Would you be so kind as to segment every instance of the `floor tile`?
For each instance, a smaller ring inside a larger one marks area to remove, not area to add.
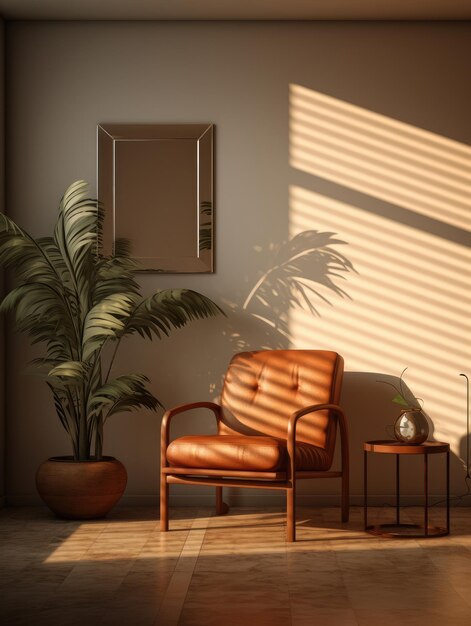
[[[443,538],[395,540],[376,537],[363,533],[361,507],[352,507],[351,523],[341,524],[338,508],[298,508],[297,543],[285,543],[285,513],[280,509],[235,508],[224,516],[215,516],[212,508],[171,510],[170,532],[160,534],[156,507],[117,508],[107,519],[85,522],[71,522],[53,518],[45,509],[32,507],[0,510],[0,623],[11,626],[245,626],[413,626],[468,626],[471,622],[471,506],[452,510],[452,535]],[[372,517],[383,519],[391,514],[391,506],[370,510]],[[403,519],[418,520],[421,511],[407,508]],[[444,511],[434,511],[438,519]]]

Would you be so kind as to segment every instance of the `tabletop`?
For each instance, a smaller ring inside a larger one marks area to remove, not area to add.
[[[364,451],[371,452],[390,454],[426,455],[438,453],[449,452],[450,448],[449,443],[434,441],[429,441],[419,444],[413,444],[402,442],[395,440],[373,440],[364,443]]]

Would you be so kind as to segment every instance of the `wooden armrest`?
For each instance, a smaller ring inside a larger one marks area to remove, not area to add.
[[[327,410],[337,413],[340,432],[342,455],[342,469],[348,465],[348,437],[346,417],[342,407],[336,404],[331,403],[323,404],[311,405],[297,411],[290,416],[287,429],[287,447],[291,471],[291,475],[295,477],[295,462],[296,440],[296,428],[298,420],[304,416],[318,411]]]
[[[210,409],[214,414],[218,423],[221,418],[221,407],[215,403],[207,401],[197,402],[180,405],[167,410],[163,417],[161,427],[161,467],[167,467],[166,452],[169,443],[170,425],[172,418],[176,415],[193,409],[202,408]]]

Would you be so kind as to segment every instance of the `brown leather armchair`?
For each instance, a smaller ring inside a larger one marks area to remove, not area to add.
[[[169,484],[197,484],[216,486],[216,512],[221,515],[229,509],[222,499],[222,486],[282,490],[287,493],[287,541],[295,541],[295,501],[297,480],[312,478],[342,478],[341,519],[346,522],[349,516],[349,483],[348,438],[346,418],[338,403],[343,373],[343,358],[335,352],[306,350],[269,350],[241,353],[234,356],[226,373],[220,405],[210,402],[199,402],[176,407],[166,412],[162,423],[161,440],[160,531],[168,531],[168,506]],[[214,413],[218,429],[218,435],[184,436],[169,442],[170,423],[173,417],[187,410],[206,407]],[[340,433],[341,453],[341,470],[331,471],[336,441],[337,425]]]

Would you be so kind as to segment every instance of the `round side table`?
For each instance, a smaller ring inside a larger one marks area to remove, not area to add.
[[[429,441],[417,445],[409,444],[393,440],[378,440],[364,442],[364,527],[365,531],[372,534],[396,538],[404,538],[408,537],[419,538],[434,537],[448,535],[450,531],[450,448],[448,443]],[[374,526],[368,525],[368,453],[391,454],[396,456],[396,524],[383,524]],[[422,455],[424,462],[424,520],[423,525],[411,524],[404,524],[400,522],[400,458],[404,455]],[[446,453],[446,527],[429,526],[428,521],[428,458],[430,454]]]

